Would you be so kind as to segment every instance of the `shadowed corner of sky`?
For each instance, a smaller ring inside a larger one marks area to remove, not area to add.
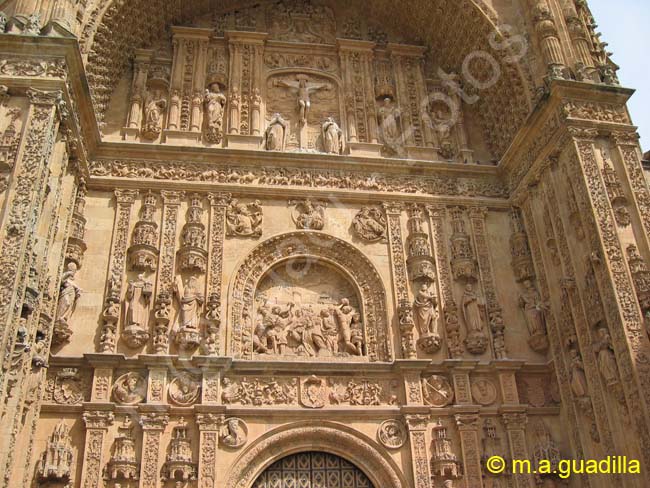
[[[620,66],[618,74],[622,85],[637,90],[628,103],[634,125],[638,125],[641,138],[641,146],[645,152],[650,149],[650,42],[647,38],[650,33],[650,0],[587,0],[598,25],[598,31],[602,33],[602,40],[608,43],[607,50],[613,53],[612,60]]]

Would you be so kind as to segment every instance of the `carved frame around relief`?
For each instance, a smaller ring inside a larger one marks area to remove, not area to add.
[[[269,270],[278,264],[291,258],[303,258],[312,259],[335,268],[346,277],[356,289],[359,296],[362,320],[365,327],[365,338],[367,346],[367,356],[370,362],[392,360],[392,349],[386,307],[386,292],[383,286],[383,281],[374,266],[362,252],[352,245],[335,237],[317,231],[299,231],[283,234],[270,238],[253,249],[237,268],[230,286],[228,315],[231,319],[232,328],[228,340],[230,354],[239,359],[252,359],[252,339],[255,317],[255,293],[261,281]]]

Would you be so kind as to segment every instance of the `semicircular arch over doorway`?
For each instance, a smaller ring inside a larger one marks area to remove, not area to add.
[[[284,425],[263,435],[245,449],[233,464],[225,481],[224,488],[253,488],[260,477],[278,462],[290,456],[302,453],[324,453],[343,459],[347,470],[348,465],[353,466],[369,480],[371,488],[404,488],[408,486],[403,474],[392,459],[385,452],[378,443],[352,428],[340,423],[328,421],[304,421]],[[303,488],[315,488],[309,485]],[[356,488],[366,488],[361,485]]]

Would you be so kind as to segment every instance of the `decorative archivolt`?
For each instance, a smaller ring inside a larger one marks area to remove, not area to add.
[[[279,235],[271,238],[257,246],[244,260],[237,269],[230,289],[229,314],[231,321],[229,344],[229,353],[238,358],[253,359],[254,332],[257,321],[257,309],[260,304],[256,302],[256,292],[261,281],[276,265],[293,259],[324,264],[332,268],[345,277],[356,290],[359,298],[359,310],[365,333],[365,354],[370,361],[389,361],[393,360],[389,326],[387,321],[386,296],[382,279],[368,258],[355,247],[331,235],[314,231],[299,231]]]
[[[342,424],[322,421],[314,422],[307,421],[282,426],[263,435],[246,449],[233,464],[225,483],[225,488],[249,488],[253,482],[268,466],[287,456],[301,452],[320,451],[336,455],[348,460],[364,472],[376,487],[402,488],[408,486],[401,471],[379,445],[356,431]]]

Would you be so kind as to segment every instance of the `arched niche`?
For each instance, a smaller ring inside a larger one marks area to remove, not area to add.
[[[286,425],[266,433],[246,448],[234,463],[226,479],[225,488],[252,488],[254,483],[266,469],[281,459],[302,452],[325,452],[342,458],[354,465],[366,475],[374,487],[404,488],[408,486],[402,473],[382,447],[362,434],[343,424],[325,421],[306,421]]]
[[[335,360],[339,357],[348,360],[355,359],[369,361],[391,361],[393,357],[386,307],[386,295],[381,278],[373,265],[363,253],[351,244],[329,235],[314,231],[296,231],[271,238],[257,246],[237,268],[229,292],[229,304],[228,353],[238,359],[259,359],[259,352],[255,352],[255,328],[263,318],[262,309],[275,313],[272,307],[279,307],[282,313],[286,313],[290,302],[300,302],[317,314],[326,309],[340,309],[345,313],[343,299],[347,299],[354,312],[358,312],[363,332],[363,354],[359,356],[353,353],[327,355],[326,360]],[[272,353],[267,359],[322,359],[322,355],[285,354],[278,357]],[[282,291],[283,282],[289,284],[286,290]],[[298,294],[294,299],[293,291]]]

